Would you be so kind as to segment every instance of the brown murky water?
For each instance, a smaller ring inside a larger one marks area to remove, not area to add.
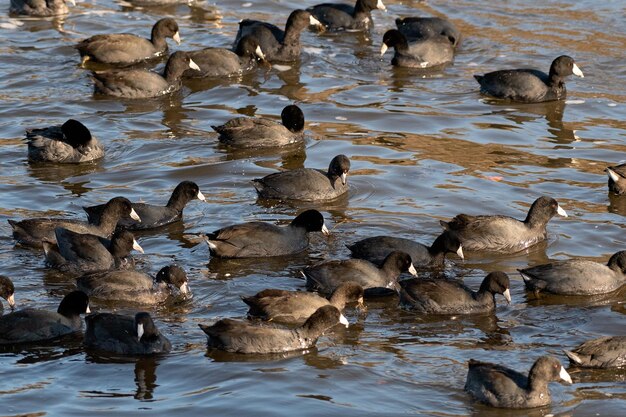
[[[237,1],[143,9],[108,0],[80,3],[63,19],[11,19],[6,2],[0,20],[0,193],[0,272],[14,279],[18,305],[54,308],[74,283],[46,269],[40,254],[15,247],[6,218],[63,214],[83,218],[80,206],[100,203],[121,194],[135,200],[163,203],[180,180],[194,180],[208,198],[208,204],[193,202],[186,208],[184,225],[174,225],[162,233],[139,235],[146,255],[139,257],[142,268],[153,272],[174,260],[189,270],[194,298],[187,303],[168,305],[154,312],[162,331],[172,339],[174,352],[164,357],[130,360],[94,358],[83,353],[79,337],[54,346],[29,351],[0,353],[0,399],[2,415],[217,415],[418,415],[463,416],[625,415],[626,406],[625,372],[572,371],[574,386],[552,384],[553,407],[521,412],[494,411],[472,402],[463,391],[467,359],[492,360],[526,370],[539,355],[553,353],[566,362],[560,350],[601,335],[624,334],[625,294],[591,299],[534,298],[526,294],[516,269],[548,260],[580,256],[603,260],[624,247],[625,200],[609,197],[603,167],[623,160],[626,140],[625,2],[584,0],[573,2],[386,1],[389,13],[374,12],[376,25],[371,34],[323,35],[304,32],[302,64],[284,71],[269,67],[236,81],[188,83],[182,92],[164,99],[135,101],[94,99],[88,71],[80,69],[72,44],[94,33],[127,31],[147,35],[153,22],[165,15],[175,16],[181,28],[184,49],[230,45],[241,17],[259,18],[283,25],[290,10],[303,5],[295,1]],[[551,221],[549,243],[515,256],[452,258],[448,272],[476,288],[488,271],[500,269],[511,274],[513,305],[499,305],[496,316],[439,320],[421,318],[400,310],[394,297],[369,302],[368,315],[348,314],[353,326],[322,338],[317,349],[305,354],[274,358],[243,358],[207,352],[205,337],[196,324],[227,316],[243,317],[246,309],[239,297],[268,287],[303,288],[297,270],[322,259],[347,258],[346,243],[377,234],[394,234],[430,243],[440,231],[438,221],[460,213],[501,213],[523,218],[531,201],[543,194],[555,197],[571,216]],[[207,245],[190,243],[188,236],[249,219],[285,222],[304,206],[260,205],[248,180],[282,168],[323,167],[339,152],[352,159],[350,197],[320,207],[334,233],[331,237],[313,236],[310,252],[287,260],[209,261]],[[425,77],[389,66],[390,54],[382,60],[377,55],[382,35],[398,15],[447,15],[465,35],[454,66]],[[546,71],[554,57],[565,53],[574,57],[586,76],[569,80],[567,102],[532,105],[493,105],[480,96],[472,74],[502,68],[532,66]],[[218,145],[210,126],[237,115],[276,115],[291,101],[301,106],[307,118],[307,149],[262,153],[230,153]],[[62,122],[70,117],[81,120],[106,144],[108,154],[102,163],[77,167],[42,168],[26,163],[23,129]],[[92,305],[101,312],[114,306]]]

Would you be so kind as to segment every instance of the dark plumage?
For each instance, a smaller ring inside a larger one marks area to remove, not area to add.
[[[308,246],[308,233],[320,231],[328,236],[329,232],[324,223],[323,215],[315,210],[309,210],[300,214],[288,225],[283,227],[263,222],[249,222],[226,227],[207,234],[209,248],[211,255],[226,258],[257,257],[265,257],[289,255],[304,251]]]
[[[338,155],[331,160],[327,173],[319,169],[303,168],[271,174],[252,181],[255,188],[261,198],[288,200],[313,201],[329,200],[337,198],[347,192],[349,188],[346,182],[346,178],[350,168],[350,161],[346,155]]]
[[[537,199],[531,206],[525,221],[520,221],[511,217],[499,215],[490,215],[472,216],[461,213],[449,222],[440,222],[444,229],[449,230],[459,238],[464,250],[475,251],[488,251],[506,253],[518,252],[545,240],[547,235],[546,226],[549,220],[556,214],[567,217],[567,213],[560,207],[556,200],[549,197],[544,196]]]
[[[293,329],[274,327],[243,321],[228,319],[223,319],[210,326],[199,324],[200,328],[208,335],[208,346],[236,353],[255,354],[277,353],[310,348],[314,346],[320,336],[327,330],[340,323],[348,327],[348,322],[335,306],[327,305],[316,310],[300,327]]]
[[[12,311],[15,307],[14,294],[15,290],[13,282],[7,277],[0,275],[0,297],[5,299],[8,303]],[[0,315],[4,314],[3,313],[3,306],[0,301]]]
[[[609,191],[619,195],[626,194],[626,164],[622,164],[615,166],[607,167],[606,170],[608,177],[608,183]]]
[[[149,313],[145,312],[139,312],[134,317],[108,313],[97,313],[85,317],[86,327],[84,338],[84,344],[86,348],[106,352],[127,355],[146,355],[162,353],[168,353],[171,349],[171,342],[158,331]]]
[[[586,341],[571,351],[566,350],[564,351],[572,364],[582,367],[599,368],[620,368],[626,366],[626,336],[608,336]]]
[[[230,120],[221,126],[211,126],[219,135],[219,141],[231,146],[244,148],[261,147],[274,147],[303,142],[304,116],[300,108],[295,105],[289,105],[284,108],[281,113],[281,118],[282,124],[270,119],[259,117],[255,118],[239,117]]]
[[[551,404],[551,398],[548,386],[548,382],[562,380],[572,384],[572,379],[557,359],[551,356],[543,356],[536,361],[530,370],[528,376],[503,366],[491,363],[481,362],[471,359],[468,364],[469,368],[465,386],[465,390],[477,400],[494,407],[519,409],[544,406]]]
[[[210,47],[200,50],[187,52],[191,58],[198,66],[201,70],[188,69],[184,72],[184,76],[192,78],[215,77],[226,77],[239,75],[256,67],[257,59],[264,60],[265,56],[261,48],[256,40],[249,36],[244,36],[238,43],[234,52],[225,48],[220,48]]]
[[[56,338],[79,331],[83,325],[79,314],[90,313],[88,296],[81,291],[73,291],[65,296],[59,305],[57,312],[29,308],[16,311],[0,317],[0,345],[8,345],[42,341]]]
[[[366,295],[375,295],[386,290],[397,290],[397,278],[403,272],[408,272],[415,276],[417,275],[409,255],[403,252],[392,252],[385,260],[381,268],[366,260],[355,259],[328,261],[303,269],[303,274],[306,278],[306,285],[309,290],[316,290],[327,295],[332,293],[339,285],[349,282],[358,284],[364,288]]]
[[[383,37],[383,41],[380,52],[382,57],[389,47],[393,47],[395,52],[391,62],[395,66],[421,69],[442,67],[452,62],[454,58],[454,49],[446,37],[442,36],[416,40],[408,40],[403,33],[396,29],[393,29],[386,32]]]
[[[266,289],[253,296],[241,298],[250,307],[247,315],[277,322],[293,324],[301,324],[319,308],[326,305],[332,305],[340,311],[344,309],[347,303],[357,302],[359,306],[363,305],[364,290],[360,285],[352,283],[347,283],[339,285],[328,300],[315,293],[299,291],[290,291],[275,289]]]
[[[77,287],[93,298],[102,300],[117,301],[138,304],[156,304],[164,301],[177,292],[186,297],[192,296],[189,288],[187,275],[183,269],[176,265],[171,265],[161,269],[154,278],[143,272],[132,270],[114,270],[91,273],[77,278]]]
[[[573,259],[554,262],[519,270],[527,289],[537,293],[543,291],[556,294],[567,295],[589,295],[609,293],[617,290],[626,284],[626,251],[621,251],[616,253],[611,257],[606,265],[591,260]]]
[[[555,59],[552,63],[548,74],[538,70],[530,69],[522,69],[502,70],[480,75],[473,75],[481,86],[481,93],[497,98],[520,102],[540,102],[564,99],[566,95],[566,90],[564,78],[573,74],[584,78],[583,73],[571,57],[564,55]]]
[[[87,233],[103,237],[109,237],[113,233],[120,218],[128,216],[136,220],[140,221],[141,219],[133,209],[129,200],[123,197],[115,197],[108,202],[105,206],[101,217],[99,223],[89,223],[79,220],[74,219],[38,218],[28,219],[20,221],[7,220],[13,229],[13,236],[19,243],[36,248],[41,248],[43,239],[53,243],[56,242],[55,229],[61,227],[77,233]]]
[[[397,18],[395,22],[398,30],[404,34],[407,38],[412,40],[421,39],[437,38],[443,36],[447,38],[453,47],[457,47],[460,43],[461,37],[460,31],[449,21],[438,17],[408,17],[404,18]]]
[[[312,25],[321,26],[321,23],[311,15],[308,11],[302,10],[295,10],[290,15],[286,23],[284,31],[272,24],[255,20],[245,19],[239,23],[239,29],[236,36],[235,45],[245,36],[250,36],[256,40],[260,46],[267,60],[271,62],[286,62],[298,60],[300,56],[300,34],[307,26]]]
[[[57,244],[52,243],[44,240],[44,250],[47,264],[51,267],[73,274],[78,274],[108,270],[112,268],[125,268],[134,266],[132,259],[128,259],[131,250],[134,249],[142,253],[143,251],[130,232],[123,230],[115,232],[110,240],[91,234],[80,234],[60,227],[55,229],[56,240]]]
[[[73,6],[75,6],[75,0],[11,0],[10,13],[13,14],[26,15],[39,17],[63,15],[68,13],[69,11],[66,3],[70,3]]]
[[[364,239],[347,246],[354,258],[365,259],[379,266],[389,254],[394,251],[401,251],[410,255],[413,265],[417,268],[439,268],[444,266],[445,256],[449,253],[456,253],[462,260],[464,257],[463,250],[459,240],[455,235],[447,231],[445,231],[438,236],[430,247],[408,239],[389,236],[377,236]]]
[[[371,11],[376,9],[387,10],[382,0],[357,0],[354,6],[348,4],[326,3],[313,6],[307,9],[323,26],[327,31],[352,30],[366,30],[373,26],[373,21],[371,15]]]
[[[196,183],[189,181],[183,181],[177,185],[173,191],[169,200],[165,206],[154,205],[143,203],[132,203],[132,207],[142,221],[137,221],[129,217],[121,217],[118,221],[118,226],[124,227],[128,230],[143,230],[156,228],[182,220],[183,212],[184,208],[191,200],[196,199],[207,202]],[[83,208],[87,214],[90,223],[99,223],[105,205],[97,205]]]
[[[425,279],[419,278],[400,281],[400,304],[405,308],[426,314],[474,314],[494,312],[495,308],[495,294],[502,294],[509,304],[511,300],[510,293],[510,284],[508,275],[503,272],[492,272],[485,277],[478,291],[474,291],[459,282],[442,279]]]
[[[127,33],[121,34],[101,34],[93,36],[82,41],[75,46],[82,58],[82,64],[90,60],[97,62],[114,65],[130,65],[166,54],[168,50],[166,38],[171,38],[180,44],[179,26],[173,18],[165,18],[156,22],[153,26],[150,39],[146,39],[136,35]]]
[[[70,119],[61,125],[57,125],[44,128],[28,129],[26,132],[26,140],[28,144],[28,155],[29,161],[36,162],[75,163],[90,162],[104,157],[104,148],[98,140],[92,136],[88,128],[81,123],[72,119]]]
[[[101,94],[124,98],[148,98],[166,95],[178,90],[182,87],[181,78],[185,70],[189,68],[196,69],[200,69],[190,58],[186,52],[178,51],[171,55],[168,60],[162,75],[143,69],[139,69],[117,70],[93,73],[93,77],[95,85],[95,92]]]

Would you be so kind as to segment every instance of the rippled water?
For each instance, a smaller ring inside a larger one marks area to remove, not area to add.
[[[267,67],[239,80],[189,83],[179,95],[155,100],[126,101],[94,98],[89,73],[81,68],[72,44],[94,33],[127,31],[148,36],[152,23],[166,14],[177,17],[185,49],[230,45],[241,17],[259,18],[283,25],[290,10],[303,5],[296,1],[243,1],[145,8],[111,0],[79,3],[66,18],[56,19],[8,18],[8,2],[0,19],[0,272],[14,279],[18,305],[55,309],[62,295],[73,287],[72,281],[45,269],[41,254],[14,247],[6,219],[42,215],[84,216],[80,206],[101,203],[120,193],[134,200],[164,203],[180,180],[197,181],[209,204],[189,203],[183,225],[172,226],[162,233],[139,235],[146,255],[140,257],[141,267],[152,272],[175,260],[188,269],[195,297],[190,302],[165,306],[154,312],[162,331],[172,339],[174,352],[164,357],[130,360],[91,357],[80,348],[80,337],[30,351],[0,353],[2,415],[145,415],[151,411],[159,415],[390,415],[411,414],[457,416],[623,415],[626,408],[625,372],[572,371],[574,386],[551,384],[554,406],[536,410],[506,413],[473,403],[463,391],[468,358],[502,362],[524,371],[540,354],[553,353],[566,362],[560,350],[601,335],[624,334],[624,293],[609,297],[568,299],[527,295],[516,269],[554,259],[580,256],[603,260],[624,247],[625,200],[608,196],[604,167],[624,159],[626,88],[624,2],[587,0],[572,2],[386,1],[389,13],[374,12],[375,27],[371,34],[302,35],[304,51],[300,65],[283,71]],[[349,312],[352,327],[325,336],[311,353],[275,358],[244,358],[209,352],[198,324],[229,316],[243,317],[247,309],[238,297],[269,287],[303,288],[297,270],[320,260],[348,257],[344,244],[384,232],[430,243],[440,231],[438,221],[458,214],[501,213],[523,218],[531,201],[543,194],[555,197],[571,216],[549,222],[550,242],[514,256],[480,257],[450,261],[449,276],[463,276],[467,284],[476,288],[487,272],[500,269],[511,274],[513,305],[498,305],[496,317],[427,319],[399,310],[394,297],[369,302],[367,315]],[[286,222],[305,206],[258,204],[249,180],[282,168],[323,167],[339,152],[352,159],[349,197],[320,207],[334,233],[331,237],[313,236],[309,252],[287,260],[209,261],[207,246],[193,241],[193,235],[247,219]],[[382,36],[398,15],[446,15],[461,29],[464,39],[453,66],[426,76],[390,67],[390,53],[382,61],[377,54]],[[586,77],[568,79],[568,101],[533,105],[491,104],[481,97],[472,75],[495,69],[531,66],[547,71],[554,56],[573,55]],[[278,115],[284,104],[296,102],[306,114],[308,139],[305,150],[231,153],[218,145],[211,127],[237,115]],[[43,167],[27,164],[23,129],[60,123],[71,117],[81,120],[106,144],[108,155],[101,163],[76,167]],[[116,306],[92,305],[95,311]]]

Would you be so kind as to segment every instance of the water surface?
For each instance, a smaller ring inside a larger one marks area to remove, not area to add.
[[[73,281],[45,269],[41,254],[14,246],[6,219],[45,215],[83,216],[81,206],[102,203],[117,195],[153,203],[166,202],[174,186],[183,179],[197,182],[209,203],[190,202],[182,224],[138,236],[146,254],[138,257],[141,268],[154,272],[173,261],[185,266],[191,278],[194,300],[167,305],[153,312],[162,331],[171,338],[175,350],[168,356],[135,360],[95,357],[82,351],[79,336],[49,347],[0,354],[2,413],[6,415],[145,415],[151,411],[160,415],[346,415],[543,416],[547,414],[585,416],[622,415],[626,407],[625,373],[572,370],[573,386],[551,384],[554,406],[531,411],[505,412],[474,404],[463,391],[467,359],[492,360],[526,371],[540,354],[555,354],[565,363],[561,350],[593,337],[624,333],[624,293],[608,297],[568,299],[527,295],[516,269],[558,258],[585,257],[602,261],[625,247],[624,230],[625,200],[608,195],[604,167],[624,160],[626,99],[624,2],[586,0],[571,2],[386,1],[388,13],[373,12],[376,25],[370,34],[302,35],[304,50],[300,64],[283,71],[268,67],[230,82],[192,82],[172,97],[134,101],[94,98],[90,73],[81,68],[73,43],[98,32],[129,32],[148,35],[153,22],[166,15],[175,16],[181,28],[182,49],[231,45],[239,20],[245,17],[267,20],[283,26],[290,10],[303,5],[296,1],[240,1],[148,8],[106,0],[79,3],[67,17],[48,19],[9,18],[4,9],[0,24],[0,271],[14,280],[18,305],[55,309],[62,295],[73,288]],[[303,289],[298,270],[321,260],[348,257],[345,244],[376,234],[393,234],[430,244],[441,231],[438,221],[459,214],[501,213],[523,219],[530,204],[542,194],[555,197],[570,216],[549,222],[550,242],[513,256],[470,256],[464,262],[452,257],[448,272],[476,289],[489,271],[504,270],[512,276],[512,306],[500,302],[495,316],[428,320],[398,309],[394,296],[370,302],[367,314],[348,311],[352,327],[326,335],[310,353],[269,358],[244,358],[207,351],[205,336],[196,326],[223,317],[244,317],[247,308],[238,298],[269,287]],[[324,168],[340,152],[352,158],[349,197],[319,206],[334,234],[329,239],[314,234],[309,252],[286,260],[210,261],[206,245],[193,242],[193,235],[251,219],[285,223],[306,206],[259,203],[249,180],[279,170],[304,166]],[[439,73],[425,75],[390,67],[391,52],[381,60],[378,53],[383,33],[394,26],[395,16],[447,15],[465,35],[454,65]],[[568,101],[530,105],[494,104],[480,96],[472,74],[503,68],[534,67],[547,71],[552,60],[561,53],[573,56],[586,77],[568,79]],[[238,115],[277,117],[288,103],[297,103],[307,116],[307,147],[276,152],[233,152],[218,145],[211,127]],[[76,167],[52,167],[27,164],[24,128],[60,123],[71,117],[81,120],[106,144],[108,154],[102,162]],[[93,305],[92,310],[134,311],[124,306]]]

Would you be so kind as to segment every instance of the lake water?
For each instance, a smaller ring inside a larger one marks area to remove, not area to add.
[[[477,416],[624,415],[626,408],[625,372],[571,371],[575,385],[551,384],[554,406],[530,411],[508,412],[477,405],[463,391],[468,359],[490,360],[526,371],[540,354],[552,353],[567,363],[561,350],[602,335],[625,334],[625,293],[609,297],[568,299],[527,295],[516,269],[554,259],[585,257],[602,261],[625,247],[626,198],[608,196],[604,167],[626,159],[625,3],[621,1],[544,2],[540,1],[385,1],[389,13],[374,12],[375,27],[370,34],[302,35],[303,53],[301,64],[283,71],[267,67],[239,80],[188,83],[181,93],[163,99],[130,101],[95,98],[89,72],[82,69],[72,44],[95,33],[130,32],[148,36],[153,22],[168,14],[177,18],[183,39],[182,50],[231,45],[240,18],[258,18],[283,26],[291,9],[304,6],[298,1],[238,1],[144,9],[108,0],[80,2],[67,17],[52,19],[9,18],[6,1],[0,21],[0,272],[14,280],[18,305],[55,309],[63,294],[73,288],[73,282],[45,268],[42,254],[15,247],[6,218],[62,215],[85,218],[80,206],[101,203],[117,195],[164,205],[175,185],[182,180],[197,181],[209,204],[190,202],[183,222],[160,233],[138,235],[146,254],[138,256],[141,268],[153,272],[174,261],[188,269],[194,297],[190,302],[166,305],[153,312],[161,331],[170,337],[175,349],[167,356],[135,360],[91,357],[82,350],[79,337],[37,350],[0,353],[0,414],[13,416],[204,415],[340,416],[397,415]],[[391,234],[430,244],[440,232],[438,221],[463,212],[470,214],[499,213],[524,218],[529,205],[540,195],[554,196],[571,217],[551,220],[548,243],[514,256],[470,256],[464,262],[452,256],[447,271],[476,289],[489,271],[504,270],[512,276],[512,305],[499,298],[496,317],[426,319],[398,309],[396,297],[370,301],[366,315],[348,310],[350,328],[329,333],[311,353],[272,358],[246,358],[207,352],[205,336],[196,325],[225,317],[245,317],[246,307],[238,298],[269,287],[303,289],[298,270],[321,260],[348,257],[345,244],[373,235]],[[306,206],[320,208],[333,232],[329,238],[314,234],[309,252],[286,260],[210,261],[206,244],[194,242],[193,236],[229,224],[256,219],[285,223]],[[427,76],[390,67],[391,52],[381,60],[378,54],[383,33],[394,26],[395,16],[445,15],[459,27],[464,37],[453,67]],[[567,102],[532,105],[493,105],[480,96],[473,74],[504,68],[533,67],[547,71],[553,58],[564,53],[574,57],[586,78],[569,77]],[[350,196],[328,205],[265,205],[258,202],[249,180],[282,169],[303,166],[325,168],[332,157],[343,152],[351,158]],[[306,150],[232,153],[220,146],[211,127],[238,115],[277,116],[288,103],[298,103],[307,118]],[[67,167],[43,168],[27,164],[23,129],[60,123],[71,117],[83,121],[108,149],[102,163]],[[126,307],[92,304],[92,310],[133,312]]]

